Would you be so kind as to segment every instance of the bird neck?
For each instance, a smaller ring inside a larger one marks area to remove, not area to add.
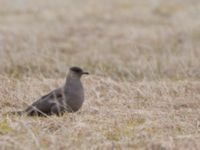
[[[81,84],[80,77],[74,73],[72,72],[70,72],[67,77],[66,80],[65,87],[69,87],[70,85],[70,87]]]

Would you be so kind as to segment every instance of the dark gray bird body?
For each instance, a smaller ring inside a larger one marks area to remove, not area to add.
[[[20,115],[26,114],[30,116],[43,116],[56,114],[57,115],[61,115],[65,112],[74,112],[78,111],[81,107],[84,101],[84,90],[80,79],[83,74],[88,74],[87,72],[83,72],[83,70],[77,67],[72,67],[69,72],[67,76],[66,82],[64,86],[53,91],[52,91],[46,95],[43,96],[29,107],[23,111],[17,112]]]

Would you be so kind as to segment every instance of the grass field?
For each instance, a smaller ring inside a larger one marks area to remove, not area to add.
[[[128,149],[167,150],[200,150],[200,27],[200,2],[196,0],[103,0],[26,0],[0,0],[0,150],[7,150],[45,150],[86,149],[107,150],[114,149],[121,150]],[[85,102],[81,110],[77,113],[71,114],[67,113],[61,117],[54,116],[45,118],[21,116],[5,116],[6,112],[23,109],[44,94],[64,84],[67,71],[70,66],[79,66],[90,72],[90,76],[82,78],[85,89]]]

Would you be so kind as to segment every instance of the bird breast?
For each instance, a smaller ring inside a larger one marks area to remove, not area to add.
[[[80,85],[75,84],[77,85],[72,85],[67,88],[67,98],[66,96],[67,105],[74,111],[75,111],[79,110],[83,103],[84,99],[84,90],[81,83]]]

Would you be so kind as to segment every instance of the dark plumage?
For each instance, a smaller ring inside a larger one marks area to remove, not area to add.
[[[63,87],[56,89],[45,95],[35,102],[29,107],[27,108],[23,111],[15,112],[20,115],[21,115],[25,114],[29,116],[44,116],[56,114],[57,115],[61,115],[65,112],[74,112],[78,111],[81,107],[83,103],[84,99],[84,90],[81,82],[80,79],[83,74],[89,74],[88,72],[84,72],[81,68],[77,67],[74,67],[70,68],[69,73],[68,73],[65,85]]]

